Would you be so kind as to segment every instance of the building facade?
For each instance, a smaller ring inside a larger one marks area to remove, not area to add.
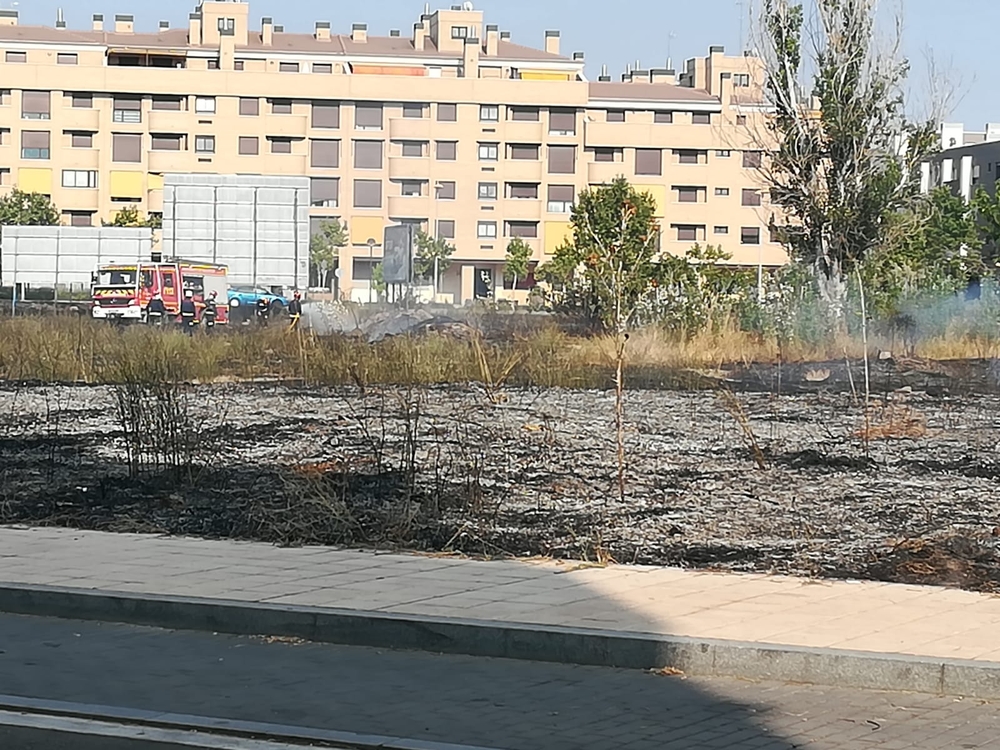
[[[583,54],[561,55],[559,32],[546,31],[542,48],[521,46],[466,5],[422,15],[409,32],[370,37],[365,24],[354,24],[349,34],[334,34],[329,23],[317,21],[313,34],[288,33],[268,17],[251,30],[249,4],[240,0],[203,0],[181,29],[162,22],[155,34],[135,31],[132,16],[115,16],[113,27],[95,14],[91,31],[20,25],[15,11],[0,10],[0,193],[17,187],[50,195],[69,225],[97,225],[128,204],[152,214],[163,211],[163,174],[305,175],[311,179],[311,222],[337,219],[347,223],[350,244],[341,251],[341,295],[367,300],[373,265],[379,261],[383,227],[391,223],[414,223],[457,247],[440,289],[449,299],[461,303],[485,292],[503,294],[503,261],[509,240],[519,236],[533,248],[535,261],[543,262],[568,236],[570,208],[579,190],[622,176],[657,199],[664,251],[683,255],[694,243],[721,245],[739,265],[782,265],[788,258],[768,230],[773,214],[758,174],[763,117],[760,61],[748,56],[727,56],[721,47],[688,62],[683,71],[633,69],[617,79],[586,80]]]

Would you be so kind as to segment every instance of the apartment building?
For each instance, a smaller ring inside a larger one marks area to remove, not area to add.
[[[367,300],[373,264],[379,262],[383,227],[404,221],[446,238],[457,248],[441,290],[457,303],[491,292],[503,294],[502,262],[511,237],[524,238],[542,263],[570,233],[569,213],[577,191],[622,175],[657,199],[663,252],[682,254],[695,243],[721,245],[738,264],[774,266],[786,262],[785,250],[769,236],[772,209],[759,182],[760,135],[764,132],[760,61],[712,47],[707,56],[690,60],[682,71],[634,67],[617,79],[586,80],[583,54],[561,55],[559,32],[547,30],[540,48],[521,45],[466,4],[422,15],[409,31],[372,36],[364,23],[353,24],[349,34],[335,34],[329,22],[317,22],[312,34],[287,32],[269,17],[251,30],[249,5],[241,0],[202,0],[182,29],[163,21],[153,34],[135,30],[132,16],[116,15],[112,24],[95,14],[91,31],[20,25],[16,11],[0,10],[0,193],[13,186],[50,195],[69,225],[92,225],[133,203],[147,213],[162,212],[164,173],[309,176],[313,224],[336,217],[349,225],[350,245],[341,251],[341,294]]]

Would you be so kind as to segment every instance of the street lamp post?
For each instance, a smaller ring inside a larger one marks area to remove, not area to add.
[[[374,238],[368,238],[367,243],[369,250],[369,304],[372,304],[373,300],[374,281],[374,274],[373,251],[376,241]]]

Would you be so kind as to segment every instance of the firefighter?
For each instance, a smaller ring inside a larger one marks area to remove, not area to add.
[[[181,322],[184,327],[185,331],[188,335],[193,335],[195,326],[197,325],[197,307],[194,299],[192,290],[188,289],[185,293],[185,297],[181,303],[180,308]]]
[[[257,318],[259,324],[264,327],[267,326],[270,313],[270,302],[264,297],[258,297],[255,305]]]
[[[210,332],[215,327],[218,315],[217,296],[217,291],[212,291],[209,297],[205,302],[204,308],[202,312],[202,322],[204,323],[206,332]]]
[[[167,311],[161,295],[157,292],[153,297],[148,304],[146,310],[146,323],[150,325],[162,326],[164,318],[166,317]]]
[[[301,293],[297,290],[294,294],[293,299],[289,302],[287,310],[290,317],[289,330],[294,330],[297,328],[302,315]]]

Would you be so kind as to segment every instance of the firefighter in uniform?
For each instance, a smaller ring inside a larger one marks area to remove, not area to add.
[[[193,335],[195,326],[197,325],[197,307],[194,299],[192,289],[186,290],[184,299],[181,303],[180,308],[181,322],[187,335]]]
[[[258,322],[261,326],[265,327],[267,326],[270,313],[270,302],[264,297],[258,297],[255,305]]]
[[[301,292],[296,291],[294,294],[293,299],[289,302],[287,310],[290,317],[289,330],[294,330],[298,327],[302,314]]]
[[[202,312],[202,321],[204,324],[206,332],[210,332],[215,326],[218,317],[217,296],[217,291],[212,291],[209,297],[205,302],[204,308]]]
[[[167,310],[164,303],[161,295],[157,292],[153,297],[148,304],[146,310],[146,323],[149,325],[162,326],[164,320],[167,314]]]

